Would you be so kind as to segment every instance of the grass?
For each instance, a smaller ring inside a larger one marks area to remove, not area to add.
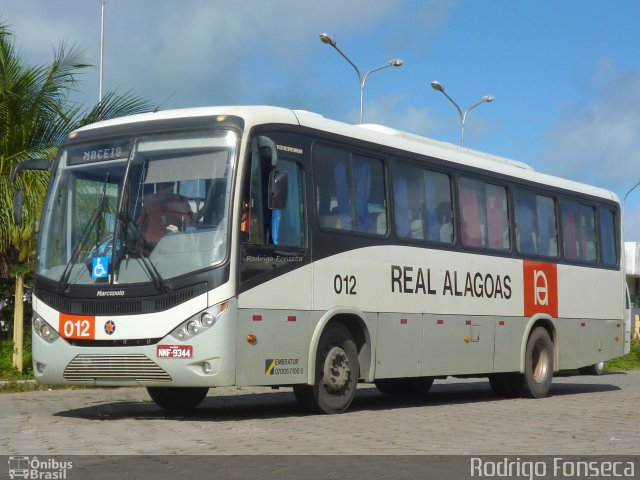
[[[5,383],[0,384],[0,394],[5,393],[15,393],[37,391],[46,391],[55,388],[63,388],[61,387],[49,387],[51,386],[37,384],[33,382],[15,381],[10,380]]]
[[[23,363],[25,368],[25,372],[20,372],[12,365],[13,351],[13,341],[9,340],[0,340],[0,380],[15,381],[29,380],[33,379],[31,361],[31,345],[25,342],[23,359]]]
[[[25,367],[24,373],[19,371],[12,365],[13,349],[13,341],[9,340],[0,340],[0,379],[3,383],[0,383],[0,393],[29,391],[38,390],[47,390],[46,386],[42,385],[36,385],[33,381],[33,376],[31,368],[31,359],[30,344],[25,346],[25,351],[23,363]]]
[[[640,369],[640,340],[633,340],[631,343],[630,353],[622,357],[606,362],[606,369],[612,371],[618,371],[635,370]]]

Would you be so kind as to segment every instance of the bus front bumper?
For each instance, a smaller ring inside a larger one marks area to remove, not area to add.
[[[148,386],[203,387],[230,386],[235,385],[235,368],[234,349],[224,345],[213,331],[204,333],[191,339],[188,344],[179,344],[171,337],[166,337],[156,344],[140,346],[123,346],[92,348],[72,345],[61,337],[50,344],[34,333],[32,342],[33,364],[34,376],[38,383],[52,385],[111,386]]]

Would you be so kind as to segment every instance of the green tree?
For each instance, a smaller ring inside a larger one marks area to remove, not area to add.
[[[151,110],[154,106],[149,102],[129,92],[122,95],[112,92],[107,93],[100,102],[89,109],[74,101],[71,94],[78,90],[78,75],[92,66],[86,59],[85,52],[80,48],[62,43],[54,52],[51,64],[30,66],[25,64],[16,48],[12,32],[6,24],[0,22],[0,278],[15,276],[14,325],[22,321],[22,292],[24,275],[32,270],[35,251],[35,227],[41,211],[49,177],[47,172],[26,172],[20,175],[17,183],[24,191],[23,223],[19,227],[12,223],[14,187],[10,183],[11,170],[19,162],[28,158],[55,158],[58,147],[67,134],[83,125],[97,121]]]

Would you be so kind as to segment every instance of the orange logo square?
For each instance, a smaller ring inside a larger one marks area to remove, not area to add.
[[[530,317],[539,313],[544,313],[548,314],[552,317],[557,318],[558,312],[557,264],[552,263],[540,262],[523,260],[524,309],[524,315]]]

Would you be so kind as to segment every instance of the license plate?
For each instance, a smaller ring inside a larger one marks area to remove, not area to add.
[[[193,354],[193,345],[157,345],[157,357],[162,358],[192,358]]]

